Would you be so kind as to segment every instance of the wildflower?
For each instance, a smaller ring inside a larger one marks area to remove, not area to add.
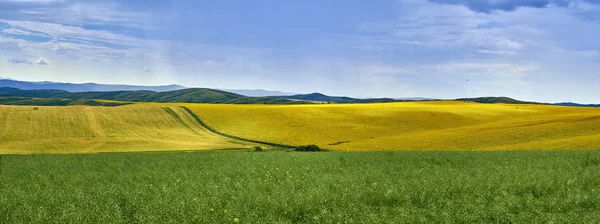
[[[239,223],[240,220],[238,218],[234,218],[233,222],[234,220],[234,223]]]

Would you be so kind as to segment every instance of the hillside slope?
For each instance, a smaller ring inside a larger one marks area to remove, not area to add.
[[[0,89],[0,97],[18,97],[41,98],[69,99],[80,100],[89,100],[94,99],[109,100],[131,102],[167,102],[190,103],[215,103],[219,104],[223,103],[244,104],[266,104],[270,103],[277,104],[282,104],[303,103],[298,101],[261,97],[248,97],[241,95],[224,91],[202,88],[194,88],[163,92],[143,91],[125,91],[103,92],[71,92],[60,90],[22,90],[14,88],[8,88],[4,87]]]
[[[532,102],[522,101],[507,97],[480,97],[476,98],[465,98],[455,99],[459,101],[464,101],[480,103],[491,104],[540,104],[542,103]]]
[[[223,137],[212,133],[205,129],[196,122],[190,114],[178,107],[167,107],[136,105],[116,107],[89,107],[81,106],[59,107],[1,106],[0,107],[0,154],[13,153],[86,153],[120,151],[195,150],[233,148],[241,148],[250,147],[243,142]]]
[[[192,105],[188,107],[209,125],[222,132],[244,138],[288,145],[300,145],[315,144],[328,149],[345,151],[396,150],[514,150],[543,149],[600,149],[600,109],[594,108],[567,107],[543,105],[503,104],[483,104],[452,101],[368,104],[286,105]]]
[[[328,102],[333,103],[364,103],[385,102],[395,102],[400,100],[396,100],[389,98],[381,98],[361,99],[339,96],[330,96],[319,93],[312,93],[310,94],[300,94],[288,96],[272,96],[273,98],[286,99],[300,100],[307,101]]]
[[[99,106],[120,106],[129,104],[131,103],[117,101],[97,100],[86,99],[84,100],[64,99],[52,98],[43,98],[21,97],[0,97],[0,105],[21,105],[44,106],[72,106],[76,105]]]
[[[600,104],[582,104],[570,102],[564,102],[560,103],[556,103],[552,105],[562,106],[566,106],[581,107],[600,107]]]

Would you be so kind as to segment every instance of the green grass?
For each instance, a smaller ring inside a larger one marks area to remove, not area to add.
[[[124,153],[63,155],[2,155],[0,159],[0,223],[232,223],[236,217],[243,223],[431,223],[447,222],[470,223],[595,223],[600,215],[600,151],[428,152],[361,152],[357,153],[237,152],[210,151],[206,152]]]

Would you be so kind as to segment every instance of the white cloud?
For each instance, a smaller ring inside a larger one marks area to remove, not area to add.
[[[2,33],[7,34],[16,35],[29,36],[48,37],[50,37],[49,36],[42,33],[35,33],[30,31],[19,29],[12,28],[9,28],[1,30]]]
[[[80,26],[87,25],[113,25],[125,27],[148,28],[153,27],[153,22],[157,22],[149,13],[140,11],[126,10],[122,7],[125,2],[113,1],[77,1],[55,0],[13,0],[8,3],[28,3],[28,4],[13,12],[13,17],[20,18],[17,20],[35,21],[39,21]]]
[[[485,14],[473,12],[461,6],[451,5],[442,5],[430,3],[411,4],[413,5],[402,12],[397,20],[393,22],[367,24],[363,24],[358,28],[371,40],[369,44],[399,45],[414,45],[448,51],[454,50],[469,51],[475,53],[479,52],[483,53],[498,52],[513,54],[523,50],[533,42],[528,37],[536,29],[529,27],[523,27],[519,24],[506,23],[504,16],[508,13]]]
[[[153,44],[149,41],[140,39],[125,35],[112,33],[114,32],[99,30],[89,30],[76,26],[72,26],[50,23],[27,21],[0,20],[0,21],[9,24],[12,28],[3,30],[3,32],[7,30],[12,33],[17,33],[23,35],[46,37],[52,38],[58,41],[66,42],[75,41],[86,42],[84,41],[129,46],[141,46],[145,44]]]
[[[481,49],[476,51],[479,53],[485,54],[498,55],[515,55],[516,53],[515,51],[501,50],[491,50]]]
[[[50,65],[51,62],[47,59],[43,57],[39,57],[39,59],[35,61],[35,64],[38,65]]]

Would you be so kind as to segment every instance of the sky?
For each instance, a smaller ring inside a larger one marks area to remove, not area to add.
[[[427,97],[448,99],[465,97],[502,96],[541,102],[561,102],[600,103],[600,0],[289,0],[283,1],[267,0],[241,1],[225,0],[171,1],[121,0],[0,0],[0,77],[29,81],[55,81],[59,82],[152,85],[180,84],[185,86],[230,89],[262,89],[298,93],[320,92],[325,94],[358,97]]]

